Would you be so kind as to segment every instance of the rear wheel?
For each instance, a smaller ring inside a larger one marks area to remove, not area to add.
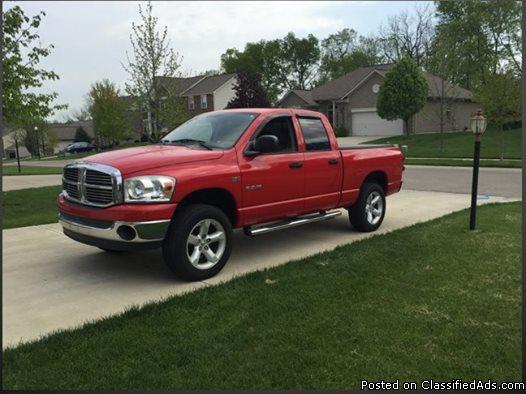
[[[384,189],[376,183],[372,183],[366,182],[361,188],[359,197],[355,204],[349,209],[349,217],[351,223],[355,229],[361,232],[372,232],[379,228],[383,221],[385,215],[386,203]]]
[[[172,222],[163,244],[163,253],[164,259],[169,268],[179,277],[189,280],[202,280],[216,275],[226,263],[230,255],[231,249],[231,237],[232,229],[230,221],[221,210],[213,206],[200,204],[185,206],[176,216]]]

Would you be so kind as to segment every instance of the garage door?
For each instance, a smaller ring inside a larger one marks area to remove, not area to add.
[[[352,111],[352,136],[382,136],[399,135],[403,134],[403,120],[389,121],[380,118],[375,110],[369,111]]]

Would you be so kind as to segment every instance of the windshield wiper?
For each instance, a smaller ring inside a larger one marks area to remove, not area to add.
[[[186,139],[166,140],[161,141],[164,143],[180,144],[184,145],[189,144],[196,144],[206,149],[211,150],[212,150],[212,146],[211,148],[205,141],[193,139],[185,138]]]

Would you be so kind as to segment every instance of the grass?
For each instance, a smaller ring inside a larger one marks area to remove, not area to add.
[[[451,159],[447,158],[442,158],[436,159],[426,158],[422,159],[409,157],[405,159],[405,164],[412,165],[421,165],[444,166],[457,166],[472,167],[472,160]],[[480,167],[490,167],[513,168],[522,168],[522,160],[505,160],[501,161],[493,160],[486,160],[482,159],[480,162]]]
[[[207,288],[86,325],[80,329],[57,333],[36,342],[5,350],[3,376],[5,389],[340,389],[359,388],[361,379],[372,381],[401,379],[399,381],[434,379],[438,381],[484,379],[499,381],[521,381],[521,203],[483,205],[479,210],[479,232],[468,232],[468,210],[358,242],[276,268],[250,274],[221,285]]]
[[[31,166],[27,166],[21,165],[21,172],[18,172],[18,168],[15,164],[15,166],[3,166],[2,171],[3,176],[29,175],[37,175],[58,174],[62,174],[63,168],[61,167],[49,167]]]
[[[403,136],[389,137],[367,142],[368,143],[390,143],[404,145],[408,146],[407,157],[414,157],[439,158],[469,158],[473,156],[474,135],[470,132],[461,132],[457,133],[444,133],[444,139],[445,143],[444,150],[440,151],[440,134],[438,133]],[[496,159],[500,158],[501,146],[500,133],[493,129],[488,129],[482,138],[481,149],[481,158],[491,158]],[[518,159],[522,158],[522,129],[505,130],[505,138],[504,159]]]
[[[56,199],[61,190],[61,186],[48,186],[50,187],[33,188],[3,192],[3,229],[51,223],[57,222],[57,216]]]

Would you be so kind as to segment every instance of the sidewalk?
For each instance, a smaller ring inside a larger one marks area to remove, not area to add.
[[[52,160],[26,160],[20,162],[21,166],[48,167],[62,167],[71,162],[75,162],[75,159],[54,159]],[[16,160],[15,162],[3,163],[4,166],[17,166]],[[76,159],[79,160],[81,159]]]
[[[6,176],[2,177],[2,191],[18,190],[22,189],[33,188],[48,186],[60,185],[62,181],[62,175],[58,174],[51,174],[49,175],[24,175]]]

